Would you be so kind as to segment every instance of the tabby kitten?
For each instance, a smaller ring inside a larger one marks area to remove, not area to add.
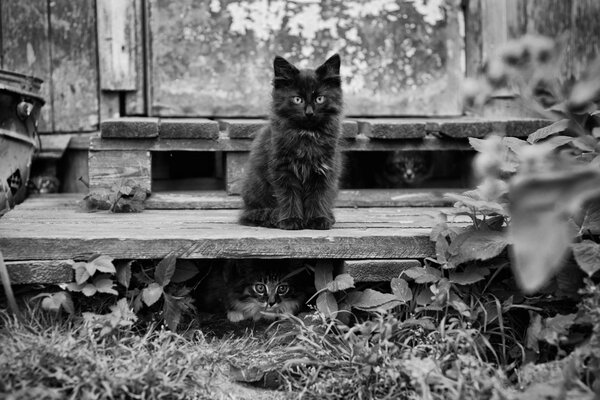
[[[306,276],[302,265],[283,265],[281,260],[238,260],[228,261],[223,265],[214,267],[209,274],[201,284],[198,297],[199,308],[209,311],[225,311],[230,322],[239,322],[245,320],[273,319],[282,314],[296,314],[306,300],[308,291],[303,280]]]
[[[341,158],[338,142],[340,138],[343,106],[340,73],[340,57],[336,54],[316,69],[298,69],[282,57],[275,57],[271,112],[269,124],[258,134],[253,143],[242,190],[244,209],[240,218],[240,224],[270,227],[291,230],[304,229],[330,229],[335,222],[333,210],[341,167]]]
[[[423,151],[417,152],[395,151],[389,153],[386,158],[384,164],[383,169],[380,174],[377,174],[376,179],[378,186],[391,188],[398,187],[414,187],[420,185],[433,176],[434,164],[431,152]]]

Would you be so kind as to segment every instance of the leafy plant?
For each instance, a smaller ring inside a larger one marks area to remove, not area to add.
[[[127,179],[115,185],[109,190],[100,190],[92,191],[85,196],[81,203],[81,207],[89,212],[101,210],[108,210],[117,213],[123,213],[140,212],[144,210],[144,202],[150,194],[148,190],[142,187],[134,179]]]

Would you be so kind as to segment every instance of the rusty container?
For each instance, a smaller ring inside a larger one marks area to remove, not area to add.
[[[37,121],[44,101],[40,94],[42,80],[32,76],[28,76],[0,69],[0,216],[15,205],[23,201],[26,195],[27,186],[33,155],[39,148],[39,138],[37,134]]]

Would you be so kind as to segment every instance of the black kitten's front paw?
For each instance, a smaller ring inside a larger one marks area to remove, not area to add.
[[[329,218],[325,217],[316,217],[309,219],[306,223],[306,228],[309,229],[324,230],[330,230],[335,222],[335,220],[333,217]]]
[[[288,218],[282,220],[277,223],[277,227],[281,229],[288,230],[298,230],[303,229],[303,221],[299,218]]]

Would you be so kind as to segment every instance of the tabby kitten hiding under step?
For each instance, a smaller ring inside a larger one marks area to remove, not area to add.
[[[244,207],[240,220],[240,224],[279,228],[288,230],[307,229],[330,229],[335,222],[333,210],[341,167],[341,157],[338,142],[341,135],[342,111],[343,106],[340,73],[340,57],[336,54],[316,69],[299,69],[281,57],[274,58],[274,73],[270,122],[257,136],[253,143],[242,188]]]
[[[410,187],[419,186],[433,176],[434,168],[434,162],[432,153],[428,151],[417,151],[413,152],[401,151],[393,151],[388,154],[384,162],[382,170],[375,177],[377,183],[379,187],[393,188]]]
[[[230,322],[239,322],[245,320],[275,319],[282,314],[294,314],[298,312],[306,300],[309,289],[306,282],[307,275],[302,265],[297,263],[290,263],[286,265],[284,261],[278,260],[238,260],[227,261],[222,265],[213,266],[207,277],[200,283],[197,299],[199,309],[210,312],[225,312]]]

